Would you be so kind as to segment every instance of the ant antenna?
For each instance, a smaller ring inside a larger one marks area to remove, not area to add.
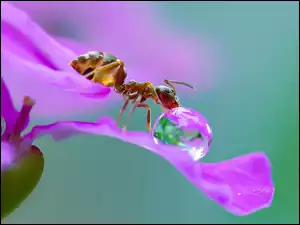
[[[176,84],[180,84],[188,87],[192,89],[195,89],[194,86],[191,85],[185,82],[178,81],[172,80],[167,80],[168,82]]]
[[[187,83],[179,81],[171,80],[164,80],[165,83],[171,87],[174,91],[176,94],[176,90],[175,87],[171,84],[180,84],[188,87],[194,90],[196,89],[191,85]]]

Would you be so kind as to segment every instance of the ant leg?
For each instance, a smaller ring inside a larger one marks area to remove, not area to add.
[[[124,126],[123,129],[124,130],[126,130],[127,126],[128,123],[133,113],[137,107],[139,105],[142,98],[142,95],[139,95],[136,100],[136,102],[130,112],[128,116]]]
[[[129,101],[128,97],[124,104],[119,113],[117,120],[117,124],[119,127],[120,120],[122,116],[122,115],[126,109],[128,105]]]
[[[144,103],[140,103],[140,104],[136,106],[139,108],[146,108],[147,110],[147,127],[150,133],[152,132],[151,125],[151,111],[150,106]]]

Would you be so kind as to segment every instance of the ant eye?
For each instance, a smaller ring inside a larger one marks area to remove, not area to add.
[[[85,75],[93,71],[93,69],[91,68],[87,68],[83,73],[83,75]]]
[[[174,95],[175,93],[173,89],[169,89],[169,92],[167,92]]]

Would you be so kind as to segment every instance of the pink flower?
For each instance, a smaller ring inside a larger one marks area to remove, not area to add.
[[[156,140],[150,133],[140,132],[124,132],[116,126],[116,122],[107,117],[101,119],[94,123],[70,121],[59,121],[60,115],[69,115],[71,111],[90,110],[95,107],[95,102],[99,102],[109,94],[109,89],[101,85],[93,84],[75,73],[66,64],[76,56],[71,50],[65,47],[49,36],[42,30],[25,14],[8,3],[1,3],[2,46],[1,55],[2,76],[1,81],[1,116],[5,119],[6,128],[1,138],[1,161],[1,168],[8,169],[25,152],[32,148],[34,140],[44,135],[52,135],[55,140],[61,140],[80,133],[109,136],[138,145],[162,157],[178,169],[189,181],[231,213],[238,215],[246,215],[254,212],[262,208],[269,207],[273,199],[274,189],[271,174],[271,165],[264,153],[254,153],[217,163],[204,163],[197,161],[208,152],[212,138],[211,129],[206,119],[199,113],[191,109],[177,108],[163,114],[156,123],[154,130],[155,132],[162,118],[169,118],[181,129],[192,129],[197,131],[196,139],[200,141],[187,147],[182,143],[178,145],[176,135],[181,133],[170,133],[166,138],[175,139],[171,143],[163,144],[161,136],[155,134]],[[165,40],[159,44],[150,38],[155,34],[161,34],[161,30],[145,22],[142,18],[148,18],[147,10],[144,5],[122,5],[111,3],[104,3],[107,8],[103,11],[104,16],[112,16],[112,12],[131,22],[141,29],[145,26],[148,28],[131,37],[130,33],[135,32],[136,27],[131,26],[128,32],[125,26],[119,26],[118,20],[100,24],[107,26],[118,28],[116,34],[113,29],[111,34],[103,38],[108,50],[128,59],[129,64],[137,59],[130,59],[128,52],[134,48],[143,49],[133,56],[143,60],[137,60],[137,65],[143,65],[136,69],[139,73],[131,72],[133,78],[142,72],[147,77],[162,77],[161,71],[165,68],[174,75],[180,70],[180,76],[194,74],[195,71],[187,72],[182,65],[177,65],[179,61],[186,66],[185,56],[182,49],[170,55],[168,55],[173,46],[179,47],[170,40],[171,46],[165,47],[167,38],[163,34],[160,39]],[[44,126],[34,126],[32,131],[22,136],[21,133],[28,123],[28,116],[32,108],[33,115],[42,115],[53,116],[58,122]],[[32,98],[25,98],[20,114],[16,111],[9,96],[9,91],[12,96],[14,104],[27,95]],[[122,7],[133,7],[141,19],[135,24],[136,17],[128,11],[122,11]],[[158,48],[163,57],[156,61],[157,51],[154,47]],[[74,9],[83,3],[73,2]],[[145,46],[145,42],[139,42],[143,38],[150,44]],[[121,32],[122,40],[115,35]],[[192,139],[187,138],[187,145],[191,143]],[[86,23],[87,31],[91,23]],[[192,64],[197,64],[198,57]],[[151,31],[151,35],[147,33],[147,29]],[[90,31],[94,36],[98,33]],[[152,65],[160,65],[157,69]],[[115,46],[108,43],[116,42]],[[89,10],[95,8],[90,5]],[[34,107],[33,98],[36,102]]]
[[[1,171],[9,167],[14,163],[17,158],[17,155],[22,154],[22,152],[17,150],[22,146],[22,148],[26,147],[21,145],[23,140],[21,136],[21,132],[27,127],[29,120],[29,113],[34,103],[31,99],[25,98],[23,104],[23,108],[22,106],[21,112],[17,112],[14,107],[11,101],[10,95],[7,88],[1,77]]]
[[[19,112],[15,109],[11,100],[9,92],[1,77],[1,219],[2,219],[14,210],[31,192],[35,187],[39,180],[42,174],[44,166],[44,160],[42,152],[37,147],[32,144],[26,144],[22,135],[23,130],[26,128],[29,122],[29,114],[32,108],[35,103],[34,100],[28,97],[24,97],[22,108]]]

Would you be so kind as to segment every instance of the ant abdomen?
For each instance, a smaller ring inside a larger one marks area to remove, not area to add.
[[[125,69],[123,61],[112,55],[108,53],[104,52],[88,52],[88,53],[81,55],[74,60],[70,62],[71,67],[87,79],[92,81],[96,83],[100,83],[104,85],[109,87],[113,87],[116,89],[120,89],[120,86],[123,85],[125,80],[127,76],[126,69]]]

